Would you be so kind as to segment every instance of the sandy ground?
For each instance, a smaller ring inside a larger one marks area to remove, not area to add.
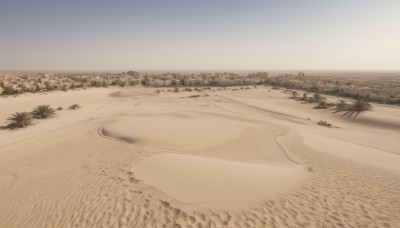
[[[400,109],[381,106],[375,106],[373,111],[361,113],[348,113],[314,109],[312,105],[289,99],[291,94],[265,87],[252,88],[247,90],[223,90],[173,93],[167,92],[155,93],[155,88],[109,88],[42,94],[32,94],[0,99],[0,127],[9,115],[17,111],[29,111],[37,105],[46,104],[63,108],[55,117],[47,120],[36,120],[34,125],[20,130],[0,130],[0,227],[400,227]],[[332,129],[317,125],[318,120],[325,120],[333,124]],[[77,110],[66,110],[75,102],[83,107]],[[192,95],[201,95],[195,98],[188,98]]]

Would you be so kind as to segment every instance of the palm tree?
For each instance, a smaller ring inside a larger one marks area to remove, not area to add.
[[[55,110],[49,105],[38,105],[32,112],[32,114],[34,118],[43,119],[48,118],[54,115],[55,114]]]
[[[11,129],[18,128],[23,128],[32,124],[32,117],[30,113],[26,112],[17,112],[13,114],[12,113],[11,117],[7,118],[7,123],[8,123],[7,127]]]
[[[356,102],[353,103],[351,107],[354,110],[359,112],[371,110],[372,108],[372,107],[369,102],[361,99],[357,99]]]

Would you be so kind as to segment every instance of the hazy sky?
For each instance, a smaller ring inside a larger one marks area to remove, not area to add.
[[[8,70],[189,70],[283,69],[368,70],[400,70],[400,0],[270,0],[145,0],[141,1],[105,0],[25,0],[0,0],[0,69]]]

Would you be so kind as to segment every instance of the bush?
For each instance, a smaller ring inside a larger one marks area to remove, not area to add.
[[[12,113],[11,117],[7,118],[7,124],[8,122],[7,128],[13,129],[16,128],[23,128],[32,124],[32,116],[30,113],[26,112],[17,112],[13,114]]]
[[[349,104],[344,100],[339,100],[338,104],[337,102],[336,105],[336,109],[340,110],[344,110],[349,108]]]
[[[317,93],[316,94],[315,93],[313,97],[315,98],[316,102],[318,102],[322,100],[323,98],[324,100],[324,97]]]
[[[62,107],[58,107],[57,110],[59,111],[64,109]]]
[[[320,100],[317,107],[315,108],[322,109],[327,109],[328,107],[328,106],[325,100]]]
[[[335,106],[335,103],[331,102],[328,102],[326,103],[328,107],[332,107]]]
[[[318,101],[313,97],[308,97],[308,98],[307,102],[310,103],[314,103]]]
[[[74,104],[72,105],[67,109],[72,110],[80,109],[81,107],[81,106],[77,104]]]
[[[361,99],[357,99],[359,100],[355,100],[357,101],[352,103],[354,104],[351,105],[351,109],[352,109],[359,112],[366,111],[368,111],[372,109],[372,107],[369,102]]]
[[[308,93],[303,93],[303,96],[301,100],[306,101],[308,100]]]
[[[325,121],[320,120],[318,123],[318,125],[327,127],[331,127],[332,125],[329,123]]]
[[[14,92],[13,88],[9,87],[5,87],[3,93],[3,94],[7,95],[11,95],[15,93]]]

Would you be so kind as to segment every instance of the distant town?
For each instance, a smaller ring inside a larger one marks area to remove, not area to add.
[[[65,91],[82,88],[118,86],[122,87],[135,86],[158,87],[166,87],[195,86],[200,87],[205,86],[214,87],[242,86],[249,85],[264,85],[271,86],[275,89],[283,88],[301,90],[308,92],[318,93],[336,96],[367,100],[371,102],[400,105],[400,77],[382,77],[378,78],[358,77],[337,77],[310,75],[306,75],[303,71],[296,74],[281,74],[269,76],[268,72],[262,72],[243,74],[231,73],[227,72],[221,73],[194,73],[190,74],[176,73],[142,74],[136,71],[128,71],[120,73],[0,73],[0,95],[5,96],[27,93],[45,92],[58,90]]]

